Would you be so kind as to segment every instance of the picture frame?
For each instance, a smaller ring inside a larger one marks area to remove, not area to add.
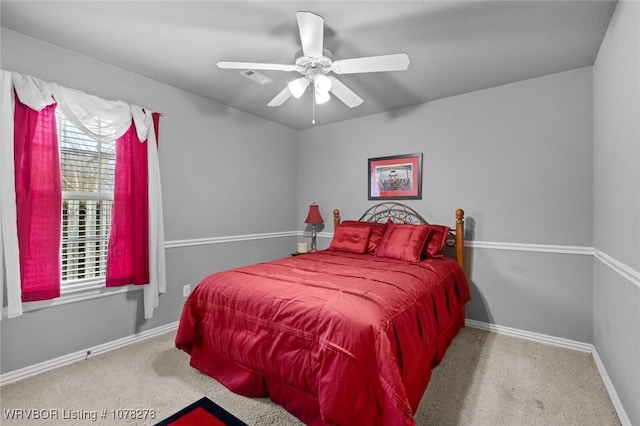
[[[373,158],[368,158],[368,200],[397,200],[422,199],[422,153],[407,154]]]

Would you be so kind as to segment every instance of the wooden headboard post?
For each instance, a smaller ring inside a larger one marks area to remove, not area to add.
[[[464,211],[461,209],[457,209],[456,212],[455,237],[456,257],[457,263],[464,269],[464,241],[465,237],[464,224]],[[334,209],[333,211],[334,233],[341,223],[340,213],[339,209]],[[422,223],[426,223],[425,220],[412,210],[411,211]],[[359,219],[361,220],[366,217],[366,213]],[[375,206],[369,210],[375,209]],[[383,218],[387,216],[379,216]],[[406,206],[399,205],[401,206],[406,208]],[[374,219],[377,217],[375,214]]]
[[[464,242],[465,238],[464,221],[464,211],[461,209],[457,209],[456,214],[456,230],[455,235],[456,255],[456,259],[460,266],[464,269]]]

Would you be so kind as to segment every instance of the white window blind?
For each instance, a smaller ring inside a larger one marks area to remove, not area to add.
[[[101,141],[97,141],[83,133],[64,117],[61,111],[56,111],[59,141],[63,199],[61,255],[62,269],[61,282],[62,290],[81,287],[85,284],[105,280],[107,252],[112,214],[115,163],[115,137],[105,138]]]

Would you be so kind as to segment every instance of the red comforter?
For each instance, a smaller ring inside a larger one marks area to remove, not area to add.
[[[211,274],[203,280],[185,302],[176,339],[176,346],[190,354],[192,366],[214,377],[234,392],[251,397],[269,396],[307,424],[374,425],[414,425],[413,416],[431,376],[431,368],[439,362],[447,346],[463,324],[464,305],[470,298],[467,281],[461,268],[451,259],[430,259],[417,263],[327,250]]]

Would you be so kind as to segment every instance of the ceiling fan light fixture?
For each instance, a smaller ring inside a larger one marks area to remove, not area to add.
[[[305,91],[309,83],[307,79],[303,77],[294,80],[288,83],[288,87],[291,93],[294,97],[299,99]]]
[[[331,89],[332,85],[331,81],[327,76],[322,74],[319,74],[314,77],[315,89],[318,94],[328,94]]]
[[[328,92],[324,93],[322,93],[317,90],[315,92],[315,103],[318,104],[323,104],[329,101],[331,97]]]

